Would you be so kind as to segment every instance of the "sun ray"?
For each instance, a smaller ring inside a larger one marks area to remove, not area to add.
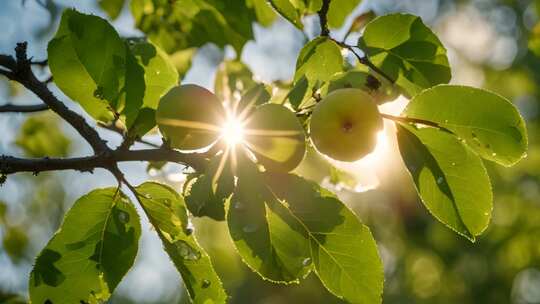
[[[183,127],[204,130],[221,133],[222,127],[212,124],[194,121],[182,120],[176,119],[162,118],[160,119],[159,119],[158,123],[170,126]]]
[[[296,136],[302,134],[302,131],[292,130],[275,130],[255,129],[246,129],[243,131],[245,135],[258,136],[280,137],[291,137]]]
[[[220,162],[216,171],[212,179],[212,185],[211,183],[212,190],[215,194],[216,191],[217,183],[222,173],[228,158],[230,150],[230,146],[227,146],[220,160]]]

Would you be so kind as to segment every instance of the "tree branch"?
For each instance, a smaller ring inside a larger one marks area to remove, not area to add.
[[[4,75],[9,79],[20,83],[36,95],[53,111],[74,127],[79,134],[90,144],[96,154],[105,152],[109,149],[104,141],[100,137],[96,130],[89,125],[82,116],[69,109],[59,100],[55,96],[48,88],[46,83],[37,79],[31,68],[31,62],[27,57],[26,51],[27,47],[27,42],[19,43],[15,49],[16,53],[16,61],[13,57],[5,55],[0,55],[0,65],[10,70],[8,71],[1,69],[0,73]]]
[[[369,59],[367,55],[361,56],[356,52],[355,47],[355,46],[347,44],[344,42],[333,39],[332,38],[333,41],[342,47],[347,49],[353,53],[360,63],[370,68],[378,74],[386,79],[391,83],[395,83],[395,80],[380,69],[372,63]]]
[[[49,108],[47,104],[25,105],[15,105],[7,103],[9,104],[0,105],[0,113],[26,113],[37,112],[42,111],[50,109]]]
[[[321,36],[323,36],[328,37],[330,33],[327,22],[328,24],[327,16],[331,0],[323,0],[322,3],[321,9],[318,11],[318,15],[320,20]]]
[[[127,150],[115,150],[108,153],[104,153],[85,157],[63,158],[48,158],[48,157],[36,159],[23,158],[8,156],[0,156],[0,173],[6,175],[21,172],[31,172],[35,174],[46,171],[75,170],[83,172],[92,172],[96,168],[101,168],[109,170],[117,167],[118,162],[139,161],[162,161],[180,163],[191,167],[196,170],[203,170],[206,166],[207,160],[205,154],[199,153],[182,153],[174,150],[163,148],[157,149]]]

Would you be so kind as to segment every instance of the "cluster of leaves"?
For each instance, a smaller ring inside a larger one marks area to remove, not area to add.
[[[491,92],[469,87],[447,85],[451,75],[445,48],[434,34],[417,16],[395,14],[380,17],[367,24],[357,46],[349,46],[323,35],[307,43],[298,57],[293,84],[282,86],[257,83],[248,68],[239,61],[226,61],[216,75],[215,92],[222,100],[236,100],[240,107],[257,106],[254,114],[275,109],[275,121],[252,120],[281,131],[279,123],[289,122],[287,108],[271,104],[280,103],[295,111],[306,123],[313,105],[332,90],[349,87],[365,90],[376,98],[381,96],[381,84],[412,99],[397,124],[400,151],[425,206],[441,222],[472,241],[487,227],[491,215],[492,199],[490,182],[481,158],[507,166],[513,165],[525,155],[527,138],[523,119],[509,101]],[[259,163],[240,153],[235,163],[223,161],[223,150],[210,157],[206,171],[192,173],[182,194],[163,184],[148,182],[131,189],[182,277],[191,299],[196,303],[224,303],[227,296],[207,254],[194,237],[188,214],[227,221],[231,237],[242,260],[263,278],[278,283],[296,283],[313,271],[331,293],[351,303],[380,303],[383,286],[383,269],[375,241],[369,229],[334,195],[319,185],[290,172],[294,166],[278,163],[286,152],[279,141],[263,142],[264,151],[252,149]],[[120,121],[130,136],[142,136],[156,126],[154,114],[161,96],[178,82],[178,72],[170,57],[210,42],[219,46],[232,45],[239,53],[246,42],[253,38],[251,23],[271,24],[276,11],[297,27],[302,28],[301,16],[321,11],[326,1],[248,0],[225,4],[219,1],[133,0],[131,9],[137,25],[151,39],[123,39],[105,19],[69,10],[64,12],[57,34],[48,47],[49,63],[56,85],[96,120],[105,123]],[[94,303],[107,300],[134,261],[141,232],[138,214],[129,198],[118,188],[96,189],[78,200],[66,215],[62,225],[37,258],[30,280],[30,298],[33,303]],[[359,1],[332,1],[327,9],[328,27],[339,27]],[[342,48],[353,50],[359,46],[371,60],[369,67],[345,65]],[[104,8],[113,16],[117,16],[123,1],[103,1]],[[381,103],[392,99],[382,93]],[[306,139],[302,134],[300,144],[304,147]]]

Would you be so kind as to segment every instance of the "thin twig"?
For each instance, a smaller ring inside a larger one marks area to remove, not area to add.
[[[386,79],[391,83],[395,83],[395,80],[371,62],[368,57],[364,51],[364,56],[360,56],[356,51],[355,48],[360,48],[357,46],[350,45],[340,41],[333,39],[332,38],[333,41],[342,47],[347,49],[353,53],[360,63],[370,68],[378,74]]]
[[[31,65],[35,65],[44,67],[48,65],[48,61],[46,58],[45,60],[37,61],[31,61],[30,63]]]
[[[328,21],[327,16],[331,0],[323,0],[321,8],[318,12],[318,14],[320,22],[321,34],[319,35],[323,36],[328,37],[330,33],[328,26]]]
[[[0,113],[27,113],[43,111],[48,110],[49,108],[47,104],[25,105],[16,105],[7,103],[9,104],[0,105]]]

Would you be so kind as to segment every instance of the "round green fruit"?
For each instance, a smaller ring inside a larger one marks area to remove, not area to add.
[[[247,120],[244,130],[244,142],[260,163],[269,171],[289,172],[298,166],[305,154],[305,133],[299,121],[293,112],[281,105],[275,104],[265,104],[256,108],[253,113]]]
[[[313,143],[319,152],[337,160],[344,161],[356,161],[372,151],[376,144],[376,133],[383,128],[383,121],[376,105],[371,96],[359,89],[348,88],[333,91],[320,101],[315,108],[312,114],[310,122],[310,136]]]
[[[203,87],[191,84],[174,87],[164,96],[161,99],[156,112],[156,122],[161,133],[169,143],[171,147],[183,150],[194,150],[204,148],[216,141],[220,133],[220,127],[225,116],[225,111],[223,106],[219,99],[212,93]]]

